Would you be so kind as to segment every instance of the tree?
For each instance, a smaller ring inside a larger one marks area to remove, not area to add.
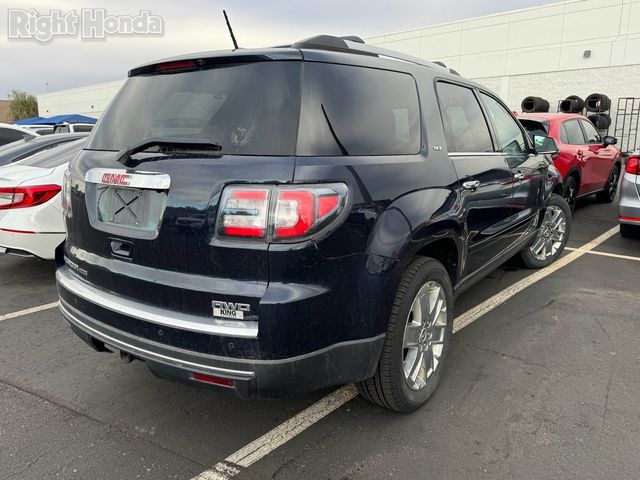
[[[14,122],[15,121],[26,118],[34,117],[38,116],[38,107],[36,98],[32,95],[24,91],[18,90],[12,90],[8,97],[11,101],[10,106],[10,116]]]

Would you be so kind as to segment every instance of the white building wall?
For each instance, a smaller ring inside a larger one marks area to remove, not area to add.
[[[635,96],[640,98],[640,81],[637,76],[640,63],[640,0],[574,0],[566,2],[414,30],[377,36],[367,39],[367,43],[396,50],[431,60],[440,60],[466,77],[477,80],[501,95],[513,109],[519,109],[523,98],[531,94],[549,99],[554,112],[558,101],[574,94],[584,98],[592,93],[605,93],[613,99],[614,108],[618,97]],[[585,59],[587,49],[592,53]]]
[[[566,2],[396,33],[382,35],[366,39],[367,43],[381,46],[431,60],[441,60],[465,76],[476,80],[498,93],[514,110],[518,110],[523,98],[530,95],[540,96],[549,100],[554,112],[558,102],[570,95],[578,95],[584,98],[592,93],[604,93],[612,98],[614,111],[618,98],[630,96],[640,97],[640,0],[574,0]],[[39,114],[43,116],[76,113],[99,117],[124,81],[118,81],[38,95]],[[586,49],[592,51],[588,59],[584,54]],[[611,112],[615,123],[615,111]]]
[[[37,96],[39,116],[46,117],[62,114],[80,114],[92,117],[97,119],[102,114],[108,104],[119,90],[125,81],[123,80],[118,81],[96,84],[78,88],[57,91],[39,95]]]

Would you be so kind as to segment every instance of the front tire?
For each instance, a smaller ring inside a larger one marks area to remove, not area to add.
[[[568,241],[571,231],[571,223],[572,219],[570,206],[562,196],[553,193],[548,204],[546,212],[538,231],[538,235],[534,239],[531,244],[520,252],[520,257],[525,266],[532,269],[544,268],[557,260],[561,255]]]
[[[363,397],[375,404],[399,412],[409,412],[417,409],[425,403],[434,392],[442,376],[449,348],[450,338],[452,334],[454,297],[449,275],[441,263],[431,258],[421,257],[412,262],[403,275],[395,297],[387,329],[385,341],[376,373],[372,378],[360,383],[356,386]]]
[[[619,167],[615,164],[611,171],[608,179],[604,189],[596,194],[596,199],[600,202],[605,203],[609,203],[613,202],[616,196],[620,174]]]

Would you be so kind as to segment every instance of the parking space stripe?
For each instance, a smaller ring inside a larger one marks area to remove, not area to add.
[[[224,461],[191,480],[228,480],[240,474],[240,468],[246,468],[262,458],[332,412],[358,395],[354,385],[347,385],[335,391],[230,456]],[[521,291],[545,278],[591,251],[616,234],[620,229],[616,226],[579,248],[562,257],[551,265],[535,272],[464,313],[455,319],[453,328],[454,334],[494,309]]]
[[[26,315],[35,313],[55,308],[59,305],[57,301],[52,303],[39,306],[11,313],[2,315],[0,315],[0,322],[14,318],[20,317]]]
[[[287,442],[308,428],[358,395],[356,388],[352,385],[346,385],[333,392],[294,416],[228,457],[224,461],[219,463],[210,470],[203,472],[192,480],[225,480],[236,476],[240,471],[237,467],[246,468]]]
[[[607,257],[619,259],[636,261],[640,261],[640,257],[630,256],[611,253],[607,252],[594,251],[590,251],[586,253],[588,253],[594,255],[602,256]],[[570,251],[574,251],[579,249],[571,248],[566,248],[566,250]]]
[[[494,309],[521,291],[543,279],[581,257],[585,254],[590,252],[598,246],[619,232],[619,227],[615,227],[579,248],[562,257],[546,268],[536,271],[530,275],[510,286],[456,318],[454,322],[453,332],[455,333]]]

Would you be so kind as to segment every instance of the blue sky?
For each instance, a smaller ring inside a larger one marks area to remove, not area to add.
[[[359,2],[328,0],[314,2],[275,0],[218,1],[214,0],[128,0],[93,1],[79,0],[0,0],[0,55],[3,65],[0,81],[0,98],[5,98],[10,89],[21,89],[36,94],[45,92],[47,82],[51,91],[124,78],[128,69],[147,61],[183,53],[230,48],[231,45],[222,15],[223,7],[229,13],[240,47],[258,47],[285,43],[320,33],[342,35],[354,34],[364,37],[436,24],[516,9],[555,3],[551,0],[374,0]],[[52,7],[66,12],[86,8],[106,8],[108,15],[136,15],[141,10],[148,10],[164,19],[164,35],[154,37],[112,37],[105,40],[82,40],[78,38],[57,38],[45,44],[29,40],[7,40],[7,11],[11,8],[27,9],[34,8],[40,13],[47,13]]]

